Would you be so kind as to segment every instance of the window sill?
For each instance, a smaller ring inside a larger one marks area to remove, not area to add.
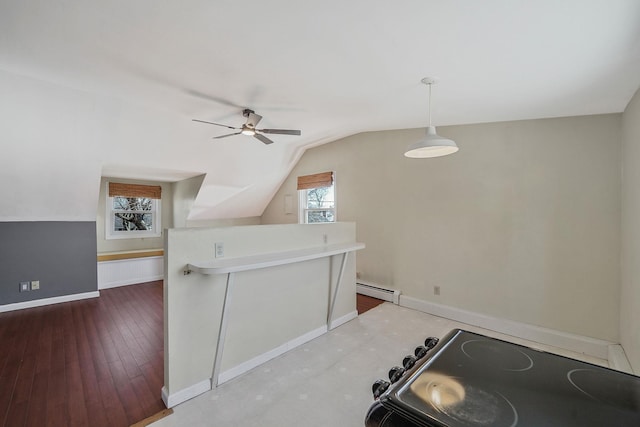
[[[164,256],[164,249],[151,249],[149,250],[145,250],[123,251],[115,252],[101,253],[97,254],[97,262],[109,261],[149,257]]]

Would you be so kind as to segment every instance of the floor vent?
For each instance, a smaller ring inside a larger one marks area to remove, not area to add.
[[[358,280],[356,284],[357,284],[357,293],[380,299],[386,301],[392,302],[395,304],[399,304],[400,291],[388,288],[369,282]]]

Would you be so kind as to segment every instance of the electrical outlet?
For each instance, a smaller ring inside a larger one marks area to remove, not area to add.
[[[26,281],[22,282],[20,282],[19,291],[21,292],[25,292],[30,291],[30,282]]]
[[[434,291],[434,295],[440,295],[440,286],[434,286],[433,291]]]
[[[220,242],[217,242],[214,244],[215,248],[215,258],[219,258],[224,257],[224,243]]]
[[[327,244],[328,242],[328,236],[327,234],[323,234],[323,240],[324,244]]]
[[[40,282],[38,281],[31,281],[31,290],[39,290],[40,288]]]

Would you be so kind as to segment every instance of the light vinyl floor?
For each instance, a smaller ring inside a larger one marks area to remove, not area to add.
[[[394,305],[386,302],[343,325],[208,392],[175,407],[173,414],[153,424],[152,427],[205,426],[228,427],[287,427],[292,426],[317,427],[362,427],[368,407],[372,404],[371,385],[378,378],[386,379],[388,370],[395,365],[400,365],[404,356],[409,354],[429,336],[442,337],[452,329],[461,328],[607,367],[607,361],[511,337]]]

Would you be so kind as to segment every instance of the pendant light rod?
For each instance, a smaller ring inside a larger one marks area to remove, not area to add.
[[[423,158],[438,157],[457,152],[458,148],[454,141],[437,135],[435,127],[431,124],[431,111],[432,85],[436,83],[434,78],[426,77],[421,80],[423,84],[427,85],[429,89],[428,114],[428,125],[425,138],[417,142],[410,145],[404,155],[411,158]]]
[[[424,84],[428,86],[428,125],[430,128],[432,124],[431,120],[432,96],[432,85],[436,83],[435,79],[429,77],[425,77],[420,81]]]

